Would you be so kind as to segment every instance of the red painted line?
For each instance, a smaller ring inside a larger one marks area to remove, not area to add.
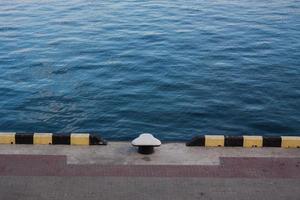
[[[236,178],[300,178],[300,158],[238,158],[240,157],[221,158],[221,164],[217,166],[185,165],[99,165],[95,164],[91,165],[66,165],[66,156],[46,155],[0,155],[0,176],[121,176],[144,177],[201,177]]]

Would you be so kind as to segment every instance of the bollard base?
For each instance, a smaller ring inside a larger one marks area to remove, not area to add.
[[[152,146],[139,146],[138,148],[138,152],[141,154],[150,154],[154,153],[154,147]]]

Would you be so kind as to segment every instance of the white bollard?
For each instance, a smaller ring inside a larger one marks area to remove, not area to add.
[[[154,147],[157,147],[161,145],[161,141],[156,138],[151,134],[147,133],[143,133],[145,134],[142,134],[138,137],[132,141],[132,145],[136,147],[138,147],[138,152],[142,154],[152,154],[154,151]]]

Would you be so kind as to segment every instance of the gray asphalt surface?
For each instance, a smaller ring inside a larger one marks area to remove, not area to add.
[[[227,200],[247,200],[251,199],[268,200],[284,200],[282,199],[296,200],[300,200],[300,180],[282,179],[227,179],[205,178],[168,178],[116,177],[0,177],[0,200],[60,200],[64,199],[69,200],[115,200],[119,199],[126,200],[131,200],[135,199],[140,200],[160,199],[175,200],[213,200],[218,199]]]

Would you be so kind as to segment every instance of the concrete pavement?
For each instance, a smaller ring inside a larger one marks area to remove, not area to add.
[[[109,144],[105,146],[87,146],[49,145],[0,145],[0,154],[16,154],[39,155],[63,155],[67,156],[67,164],[96,164],[129,165],[220,165],[220,157],[278,157],[291,158],[300,157],[300,149],[294,149],[270,148],[272,147],[264,148],[253,148],[231,147],[218,148],[202,147],[186,147],[184,143],[165,143],[160,147],[155,149],[155,154],[149,155],[142,155],[137,153],[137,148],[131,146],[130,142],[109,142]]]
[[[221,148],[187,147],[182,143],[167,143],[156,149],[156,153],[152,155],[142,155],[136,153],[136,149],[126,142],[112,142],[105,146],[62,146],[40,145],[0,145],[0,199],[7,200],[24,199],[33,200],[37,199],[42,200],[70,199],[75,200],[83,199],[87,200],[98,199],[110,200],[121,199],[137,199],[141,200],[156,199],[189,200],[200,199],[300,199],[300,149],[267,148],[247,149],[238,147],[232,148]]]

